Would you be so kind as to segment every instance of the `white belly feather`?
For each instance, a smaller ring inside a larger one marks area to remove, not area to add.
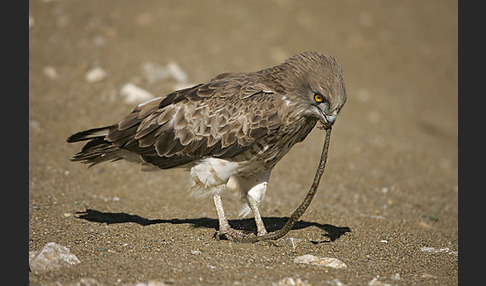
[[[216,192],[220,192],[224,190],[224,186],[230,177],[234,175],[240,165],[236,162],[231,162],[223,159],[211,158],[206,158],[201,160],[194,166],[190,170],[190,180],[189,185],[193,196],[202,198],[214,195]]]

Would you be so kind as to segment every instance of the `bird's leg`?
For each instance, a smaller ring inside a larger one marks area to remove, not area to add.
[[[240,191],[246,192],[246,200],[248,205],[254,216],[255,221],[257,228],[257,235],[259,236],[267,234],[267,230],[266,229],[258,208],[263,200],[266,193],[267,188],[271,170],[269,170],[264,173],[258,174],[249,178],[240,177],[239,180],[240,187]]]
[[[226,236],[229,239],[234,238],[238,239],[246,236],[243,232],[238,231],[234,229],[230,226],[225,214],[223,207],[220,193],[218,191],[213,197],[214,202],[216,210],[218,215],[219,225],[219,230],[216,234],[216,238],[220,239]]]
[[[254,215],[255,222],[257,227],[257,235],[259,236],[267,234],[267,231],[264,224],[258,209],[258,204],[256,200],[252,197],[249,194],[248,197],[248,203]]]

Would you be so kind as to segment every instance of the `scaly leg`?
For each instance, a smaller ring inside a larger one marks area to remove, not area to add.
[[[220,239],[225,237],[229,239],[234,238],[238,239],[247,236],[242,232],[234,229],[230,226],[225,214],[222,203],[221,196],[218,192],[213,197],[214,202],[216,210],[218,215],[219,225],[219,231],[217,231],[216,236],[219,240]]]
[[[258,209],[258,204],[256,200],[252,197],[249,194],[248,196],[248,203],[254,215],[255,222],[257,227],[257,235],[259,236],[267,234],[267,230],[266,230],[265,226]]]
[[[238,178],[239,185],[240,187],[240,191],[245,194],[246,201],[250,210],[246,208],[242,210],[241,215],[245,215],[251,210],[254,216],[255,221],[257,228],[257,235],[259,236],[267,234],[266,227],[265,229],[264,223],[258,209],[265,196],[270,175],[271,171],[272,170],[268,170],[267,172],[259,174],[249,178]]]

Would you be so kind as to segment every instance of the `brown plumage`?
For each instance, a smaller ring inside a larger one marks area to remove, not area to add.
[[[334,57],[314,52],[309,52],[292,57],[278,66],[251,73],[224,73],[205,83],[171,93],[166,98],[157,98],[137,106],[124,118],[115,124],[76,133],[68,138],[68,142],[90,140],[72,160],[87,163],[91,166],[102,162],[123,159],[143,164],[146,169],[182,167],[189,169],[191,186],[195,193],[202,196],[213,195],[220,223],[220,235],[240,235],[230,227],[223,212],[220,195],[231,177],[236,181],[246,206],[242,214],[253,211],[257,225],[259,235],[267,233],[257,209],[265,194],[270,173],[275,164],[287,153],[294,144],[303,140],[319,120],[324,124],[332,125],[339,111],[346,101],[346,94],[342,69]]]

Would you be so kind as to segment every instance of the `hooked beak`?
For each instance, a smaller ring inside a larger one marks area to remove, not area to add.
[[[329,126],[329,127],[333,125],[336,119],[337,113],[336,111],[334,112],[330,115],[326,114],[325,112],[320,109],[319,110],[321,114],[321,118],[320,122],[325,126]]]

